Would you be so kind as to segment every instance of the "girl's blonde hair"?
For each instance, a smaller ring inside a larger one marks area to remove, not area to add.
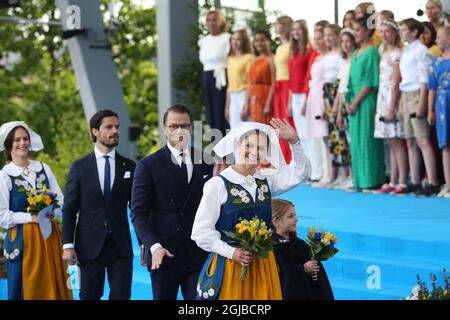
[[[235,33],[239,34],[242,38],[243,44],[242,49],[242,53],[244,54],[253,53],[252,47],[250,42],[250,38],[246,30],[244,29],[242,29],[235,32]],[[236,54],[235,50],[232,48],[230,51],[229,56],[235,56]]]
[[[301,19],[294,22],[293,25],[298,24],[302,30],[303,38],[301,46],[302,48],[301,55],[305,55],[311,46],[310,44],[309,33],[307,23],[305,20]],[[290,39],[290,57],[294,57],[296,53],[296,50],[299,48],[298,41],[294,40],[291,32]]]
[[[397,33],[395,44],[396,47],[401,49],[403,46],[399,31],[399,26],[395,20],[391,19],[385,19],[381,24],[381,26],[388,26],[394,31]],[[384,46],[384,51],[388,50],[387,46]]]
[[[287,200],[281,199],[272,199],[272,227],[275,232],[276,232],[276,228],[274,224],[273,225],[273,221],[281,219],[284,216],[289,213],[289,212],[291,208],[295,208],[295,205],[291,202]],[[297,234],[298,233],[294,232],[290,234],[290,239],[297,237]]]
[[[335,24],[331,24],[327,25],[324,29],[325,32],[325,29],[329,29],[333,31],[335,35],[339,38],[340,37],[340,33],[342,29],[341,28],[339,25]],[[341,51],[340,47],[339,50],[340,51]]]
[[[287,16],[280,16],[282,17],[278,17],[276,21],[280,24],[281,24],[283,29],[282,32],[281,36],[286,39],[289,39],[290,34],[293,22],[293,20],[291,17]]]
[[[228,30],[228,25],[224,14],[219,10],[212,10],[208,12],[206,17],[209,17],[211,14],[215,14],[219,22],[219,25],[222,32],[227,32]]]
[[[442,12],[443,8],[442,1],[440,0],[428,0],[427,3],[431,2],[434,3]]]

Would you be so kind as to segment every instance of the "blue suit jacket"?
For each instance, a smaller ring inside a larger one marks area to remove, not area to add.
[[[62,228],[62,236],[63,244],[75,242],[75,248],[79,260],[92,260],[96,258],[102,249],[106,234],[106,226],[107,224],[122,254],[127,257],[133,256],[130,232],[127,214],[130,200],[133,176],[136,165],[133,161],[122,156],[116,152],[115,178],[109,201],[105,200],[100,185],[95,153],[94,152],[74,162],[70,169],[67,180],[64,197]],[[125,173],[130,171],[130,176],[125,179]]]
[[[161,267],[184,265],[195,266],[200,269],[206,257],[206,252],[197,247],[196,243],[191,238],[192,227],[197,209],[203,194],[204,183],[212,177],[213,166],[203,163],[194,163],[193,174],[189,184],[185,180],[179,166],[172,159],[172,155],[169,148],[166,146],[140,161],[137,166],[133,181],[131,209],[132,213],[132,222],[138,235],[145,248],[145,258],[149,267],[151,266],[151,258],[150,249],[155,243],[159,243],[173,254],[173,258],[164,258]],[[191,157],[195,159],[203,159],[201,151],[191,148]]]

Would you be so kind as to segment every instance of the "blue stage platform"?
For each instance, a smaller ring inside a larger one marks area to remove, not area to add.
[[[396,196],[341,192],[336,190],[316,189],[306,186],[301,186],[281,196],[295,203],[299,222],[299,237],[305,238],[307,228],[314,226],[333,231],[339,239],[337,246],[341,251],[332,259],[324,263],[337,299],[355,299],[359,300],[378,299],[403,299],[410,294],[411,290],[416,284],[416,274],[420,275],[422,279],[427,280],[430,273],[436,273],[440,278],[443,268],[450,269],[450,199],[424,198],[419,199],[411,196],[395,197]],[[133,231],[133,240],[135,256],[133,276],[132,299],[144,300],[153,299],[149,274],[146,268],[139,265],[139,248]],[[106,285],[104,299],[108,298],[109,289]],[[76,276],[71,283],[76,287]],[[78,290],[74,289],[75,297],[78,297]],[[0,291],[0,298],[5,296]]]

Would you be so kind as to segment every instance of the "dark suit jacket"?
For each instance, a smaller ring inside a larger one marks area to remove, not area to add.
[[[116,151],[115,177],[109,201],[106,201],[102,192],[99,180],[96,160],[94,152],[74,162],[70,169],[65,189],[63,210],[62,231],[63,244],[75,242],[75,248],[79,260],[93,260],[98,256],[102,248],[106,235],[106,226],[107,224],[117,245],[123,256],[132,258],[133,254],[127,212],[131,198],[131,191],[135,165],[133,161],[122,156]],[[124,178],[127,171],[131,173],[129,178]]]
[[[160,243],[163,247],[171,252],[175,257],[171,258],[165,257],[161,266],[165,267],[174,266],[191,266],[201,268],[207,253],[196,246],[195,242],[191,240],[192,227],[197,209],[203,194],[204,183],[212,177],[213,166],[202,163],[194,163],[192,178],[188,185],[179,166],[172,159],[172,154],[169,148],[165,146],[153,154],[142,160],[138,163],[133,183],[132,200],[131,208],[132,212],[132,221],[139,238],[145,246],[145,258],[149,268],[151,264],[150,247],[156,243]],[[201,151],[191,149],[191,158],[197,159],[203,159]]]

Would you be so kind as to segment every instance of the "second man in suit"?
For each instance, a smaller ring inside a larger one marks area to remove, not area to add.
[[[204,183],[212,176],[213,167],[204,163],[203,152],[190,147],[192,127],[190,112],[185,106],[176,105],[169,108],[164,116],[164,131],[167,141],[167,145],[138,163],[133,183],[132,200],[132,221],[136,231],[144,246],[145,255],[152,282],[153,296],[154,300],[175,300],[180,286],[184,299],[191,300],[195,299],[198,276],[207,253],[200,249],[190,237],[196,212],[202,196]]]

